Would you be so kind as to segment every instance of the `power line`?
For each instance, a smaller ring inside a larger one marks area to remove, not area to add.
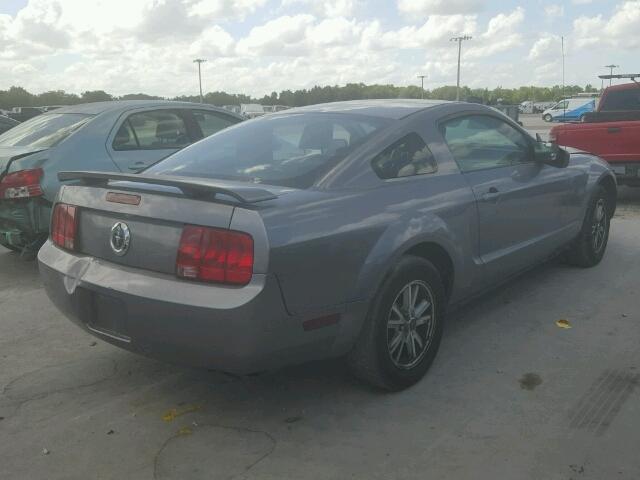
[[[472,37],[467,35],[462,36],[453,37],[449,40],[458,42],[458,53],[457,76],[457,84],[456,101],[460,101],[460,78],[461,56],[461,52],[462,42],[468,40],[472,39]]]
[[[201,69],[201,64],[207,61],[204,59],[199,58],[194,60],[193,59],[193,63],[197,63],[198,65],[198,69],[199,87],[200,99],[200,103],[204,103],[203,100],[202,84]]]

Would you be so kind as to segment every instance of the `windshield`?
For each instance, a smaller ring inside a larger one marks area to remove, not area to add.
[[[53,146],[68,136],[88,121],[91,117],[90,115],[78,114],[53,114],[44,114],[27,121],[0,135],[0,147],[8,147],[21,146],[47,148]]]
[[[308,188],[320,177],[379,129],[392,121],[386,119],[348,114],[301,113],[260,118],[222,131],[178,152],[148,169],[146,173],[226,179],[245,181],[298,188]]]

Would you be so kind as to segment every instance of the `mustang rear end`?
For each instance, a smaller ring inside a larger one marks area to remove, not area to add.
[[[82,180],[100,188],[81,186],[62,187],[52,217],[51,236],[38,254],[41,273],[47,292],[55,304],[77,324],[94,335],[125,349],[177,363],[213,368],[236,373],[249,373],[288,363],[304,345],[303,329],[285,328],[288,317],[277,280],[268,273],[268,244],[264,226],[258,212],[241,206],[276,198],[276,194],[260,187],[227,186],[195,179],[188,181],[167,177],[100,174],[81,175],[60,178]],[[108,186],[107,181],[115,176],[119,179],[147,183],[134,193]],[[216,199],[216,195],[226,197],[227,203]]]

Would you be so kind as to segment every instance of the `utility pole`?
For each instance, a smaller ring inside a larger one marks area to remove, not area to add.
[[[194,60],[193,59],[193,63],[197,63],[198,65],[199,88],[200,99],[200,103],[204,103],[203,100],[202,84],[201,69],[201,64],[207,60],[199,58]]]
[[[458,52],[457,75],[457,84],[456,101],[460,101],[460,78],[461,56],[461,51],[462,41],[470,40],[473,37],[465,35],[451,38],[450,41],[454,41],[458,42]]]
[[[610,70],[610,75],[613,75],[613,70],[620,67],[619,65],[612,64],[604,66],[604,68],[609,68]],[[613,85],[612,84],[612,78],[609,78],[610,82],[609,86]]]
[[[566,115],[566,106],[567,104],[568,103],[564,102],[565,92],[565,59],[564,40],[564,36],[561,37],[562,61],[562,98],[564,107],[563,110],[563,120],[565,119]]]
[[[421,79],[421,99],[424,99],[424,78],[427,76],[425,75],[419,75],[416,77]]]

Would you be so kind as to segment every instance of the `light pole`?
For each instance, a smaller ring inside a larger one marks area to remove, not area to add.
[[[201,64],[207,60],[199,58],[194,60],[193,59],[193,63],[197,63],[198,65],[199,88],[200,98],[200,103],[204,103],[203,100],[202,84],[201,71]]]
[[[462,41],[470,40],[473,37],[465,35],[451,38],[450,41],[454,41],[458,42],[458,52],[457,75],[457,84],[456,101],[460,101],[460,77],[461,55],[461,51]]]
[[[418,76],[416,77],[421,79],[421,99],[424,99],[424,78],[427,76],[425,75],[416,75]]]
[[[562,93],[563,107],[564,105],[563,112],[563,120],[565,119],[566,115],[566,108],[567,104],[568,103],[564,102],[565,98],[565,57],[564,40],[564,36],[562,36],[561,39],[562,66]]]
[[[620,67],[619,65],[612,64],[604,66],[604,68],[609,68],[610,70],[610,75],[613,75],[613,70]],[[612,78],[610,78],[610,84],[609,86],[613,85],[612,84]]]

